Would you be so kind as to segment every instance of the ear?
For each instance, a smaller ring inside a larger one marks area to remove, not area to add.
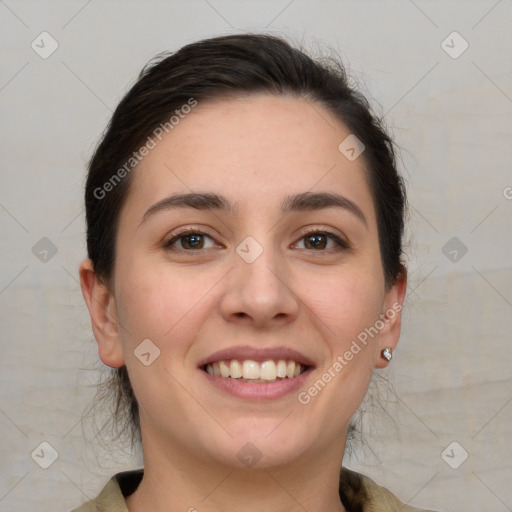
[[[123,355],[116,309],[115,298],[106,285],[95,273],[90,259],[86,259],[81,264],[79,269],[81,289],[90,314],[93,332],[98,346],[98,354],[101,360],[104,364],[113,368],[120,367],[125,364]]]
[[[405,268],[396,281],[386,293],[383,307],[382,320],[384,326],[380,332],[378,348],[378,352],[376,355],[375,368],[385,368],[390,363],[380,354],[384,348],[389,347],[394,351],[398,343],[401,329],[401,313],[407,285],[407,272]]]

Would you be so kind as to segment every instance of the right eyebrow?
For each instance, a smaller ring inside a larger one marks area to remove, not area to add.
[[[151,216],[158,212],[173,210],[180,208],[193,208],[199,210],[217,210],[224,211],[228,213],[235,213],[237,209],[236,206],[229,202],[228,199],[221,195],[212,193],[187,193],[185,194],[178,194],[167,197],[159,201],[150,207],[144,214],[139,226]]]

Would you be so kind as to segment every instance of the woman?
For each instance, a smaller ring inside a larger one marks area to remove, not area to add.
[[[341,467],[350,420],[367,392],[374,369],[387,367],[399,338],[402,306],[406,287],[406,270],[401,261],[405,190],[396,169],[393,144],[363,97],[348,86],[343,68],[314,61],[276,36],[246,34],[219,37],[191,44],[148,65],[120,103],[90,163],[85,193],[88,256],[80,267],[81,284],[102,363],[115,369],[120,403],[127,406],[135,436],[141,436],[145,469],[115,474],[97,498],[81,506],[77,511],[260,511],[417,511],[365,476]]]

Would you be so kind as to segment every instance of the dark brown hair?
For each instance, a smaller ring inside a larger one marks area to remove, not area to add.
[[[254,93],[287,94],[317,102],[325,107],[364,144],[363,158],[376,211],[381,256],[386,285],[390,287],[405,270],[401,259],[406,201],[405,187],[396,167],[394,144],[381,118],[374,114],[365,96],[350,85],[344,67],[338,59],[313,59],[281,38],[264,34],[238,34],[207,39],[187,45],[174,53],[162,53],[145,66],[138,79],[118,105],[102,138],[89,163],[85,191],[88,255],[92,261],[95,273],[110,287],[116,258],[116,235],[120,212],[128,195],[135,153],[147,142],[155,139],[155,131],[192,100],[199,103],[213,99],[232,97]],[[132,447],[136,438],[140,440],[139,412],[126,367],[111,370],[110,377],[100,385],[99,398],[114,398],[113,421],[120,431],[131,429]]]

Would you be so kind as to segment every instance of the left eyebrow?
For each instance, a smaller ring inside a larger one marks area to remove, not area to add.
[[[199,210],[208,210],[221,211],[232,214],[236,214],[238,210],[238,203],[232,203],[225,197],[219,194],[213,193],[186,193],[173,195],[165,198],[152,205],[144,214],[139,226],[149,217],[161,211],[169,211],[184,208],[191,208]],[[330,193],[316,193],[307,192],[298,194],[286,196],[281,203],[281,211],[283,215],[291,212],[320,210],[334,207],[341,208],[348,211],[353,214],[367,226],[368,226],[366,218],[359,206],[354,202],[347,198],[338,194]]]
[[[338,194],[330,193],[315,193],[308,192],[285,197],[281,205],[281,210],[283,214],[296,211],[317,210],[335,207],[344,209],[353,214],[367,226],[368,226],[366,218],[360,207],[356,203],[345,197]]]

